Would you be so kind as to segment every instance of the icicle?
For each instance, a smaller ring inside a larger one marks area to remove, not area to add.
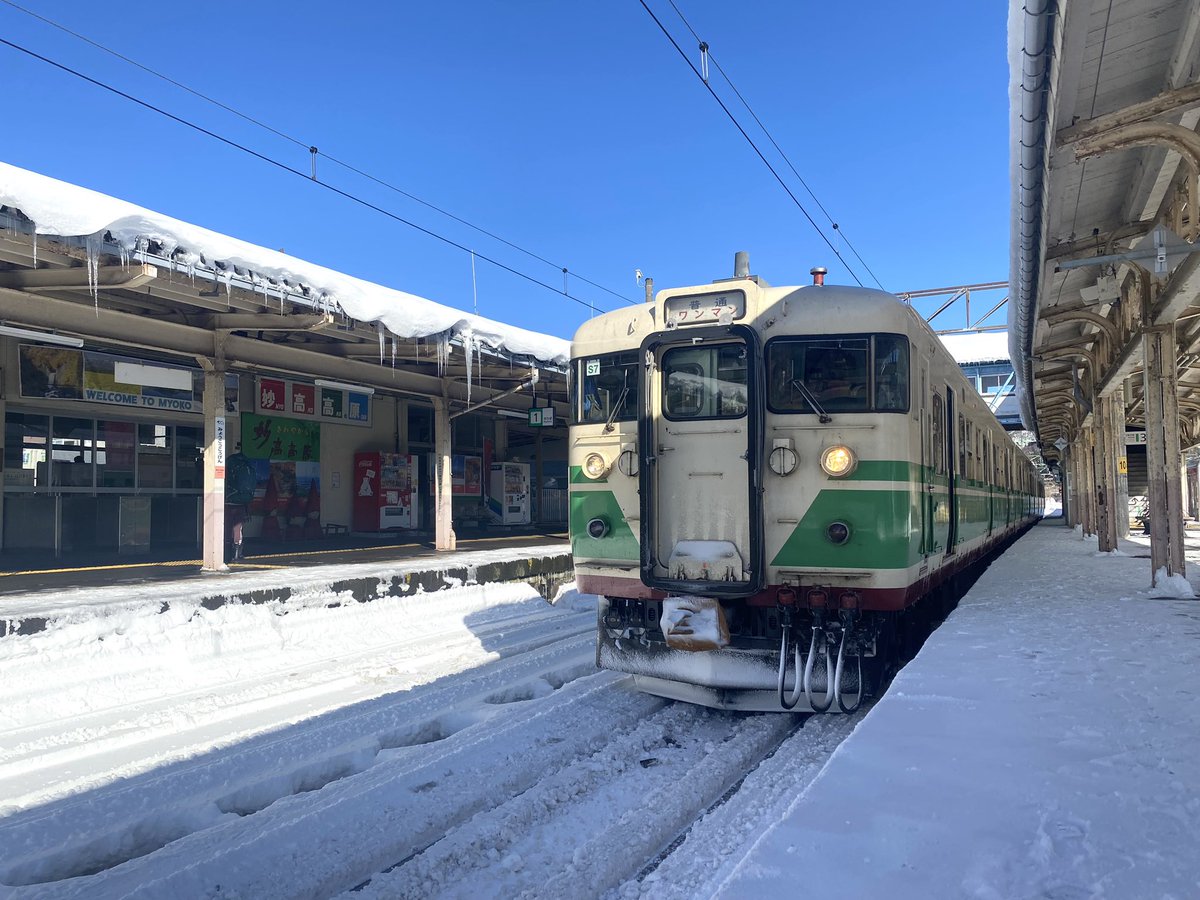
[[[147,256],[149,245],[149,240],[144,236],[139,236],[136,241],[135,246],[135,250],[138,254],[140,260],[143,264],[147,262]]]
[[[391,340],[391,364],[393,368],[395,368],[398,345],[398,340],[394,335]]]
[[[377,323],[377,332],[379,347],[379,359],[381,366],[384,362],[385,340],[384,328],[381,323]]]
[[[101,239],[99,235],[91,235],[86,238],[87,271],[88,285],[93,295],[95,308],[98,316],[99,257],[101,246]]]
[[[127,247],[123,243],[120,247],[120,256],[121,266],[126,269],[128,269],[130,260],[130,255]],[[36,266],[36,259],[35,264]]]
[[[438,372],[439,377],[444,377],[446,367],[449,361],[450,355],[450,334],[448,332],[441,334],[438,341],[437,350]]]
[[[37,264],[37,251],[38,247],[37,242],[37,236],[36,223],[33,223],[32,245],[33,259],[33,266],[36,270]]]
[[[473,359],[475,346],[472,333],[468,331],[464,335],[464,343],[466,358],[467,392],[467,404],[470,405],[471,399]]]
[[[232,282],[233,272],[231,267],[224,272],[223,280],[226,288],[226,293],[227,297],[231,297],[232,289]]]

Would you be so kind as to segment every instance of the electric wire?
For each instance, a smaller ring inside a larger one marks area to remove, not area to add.
[[[859,286],[864,286],[860,278],[809,213],[727,106],[696,67],[672,35],[650,8],[644,0],[638,1],[667,38],[688,66],[700,80],[753,150],[811,225]]]
[[[630,304],[639,302],[563,266],[405,190],[346,161],[319,150],[312,145],[236,109],[163,73],[141,63],[62,24],[9,0],[0,0],[4,4],[63,32],[89,45],[145,72],[272,134],[374,183],[398,194],[546,265],[561,271],[567,271],[576,279]]]
[[[854,246],[844,231],[826,209],[764,124],[713,55],[710,49],[706,49],[707,56],[717,70],[776,150],[808,194],[818,206],[833,228],[839,235],[881,290],[886,290],[878,278]],[[705,44],[693,27],[673,0],[667,0],[671,6],[698,43]]]

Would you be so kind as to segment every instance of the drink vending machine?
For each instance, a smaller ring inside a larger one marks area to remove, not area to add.
[[[530,488],[529,465],[522,463],[502,462],[492,464],[490,475],[490,490],[488,500],[489,507],[499,518],[502,524],[529,524],[531,520],[530,509]]]
[[[353,530],[361,532],[381,531],[393,528],[419,528],[419,507],[417,503],[418,465],[417,456],[386,452],[360,452],[355,454],[354,485]]]

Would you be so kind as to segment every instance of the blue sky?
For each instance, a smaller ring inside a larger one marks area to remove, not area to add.
[[[0,35],[306,173],[310,145],[557,264],[553,268],[323,159],[317,163],[320,178],[561,291],[563,266],[632,300],[641,299],[635,268],[654,277],[656,289],[731,276],[735,250],[749,250],[752,271],[775,285],[808,283],[811,266],[827,265],[832,283],[855,282],[670,44],[638,0],[402,3],[225,2],[169,4],[18,0],[30,9],[299,140],[300,145],[273,135],[1,2]],[[1006,4],[935,1],[926,4],[674,1],[883,286],[893,292],[1007,279],[1009,217]],[[473,303],[471,255],[0,44],[8,113],[0,159],[233,236],[469,311]],[[585,306],[479,259],[475,267],[479,314],[568,339],[591,311],[626,305],[613,295],[570,276],[569,289]],[[876,283],[763,137],[712,65],[710,81],[865,285]],[[697,44],[667,0],[646,2],[698,66]],[[938,326],[962,325],[962,315],[945,314]]]

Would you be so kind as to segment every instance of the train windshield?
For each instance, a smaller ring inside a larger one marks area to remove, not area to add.
[[[639,383],[638,350],[588,357],[578,360],[576,373],[580,387],[577,397],[575,421],[582,424],[593,423],[598,424],[636,420]]]
[[[909,356],[907,339],[900,334],[859,334],[782,338],[769,342],[766,351],[770,409],[775,412],[906,412],[909,407]],[[819,409],[815,409],[811,400],[815,400]]]

